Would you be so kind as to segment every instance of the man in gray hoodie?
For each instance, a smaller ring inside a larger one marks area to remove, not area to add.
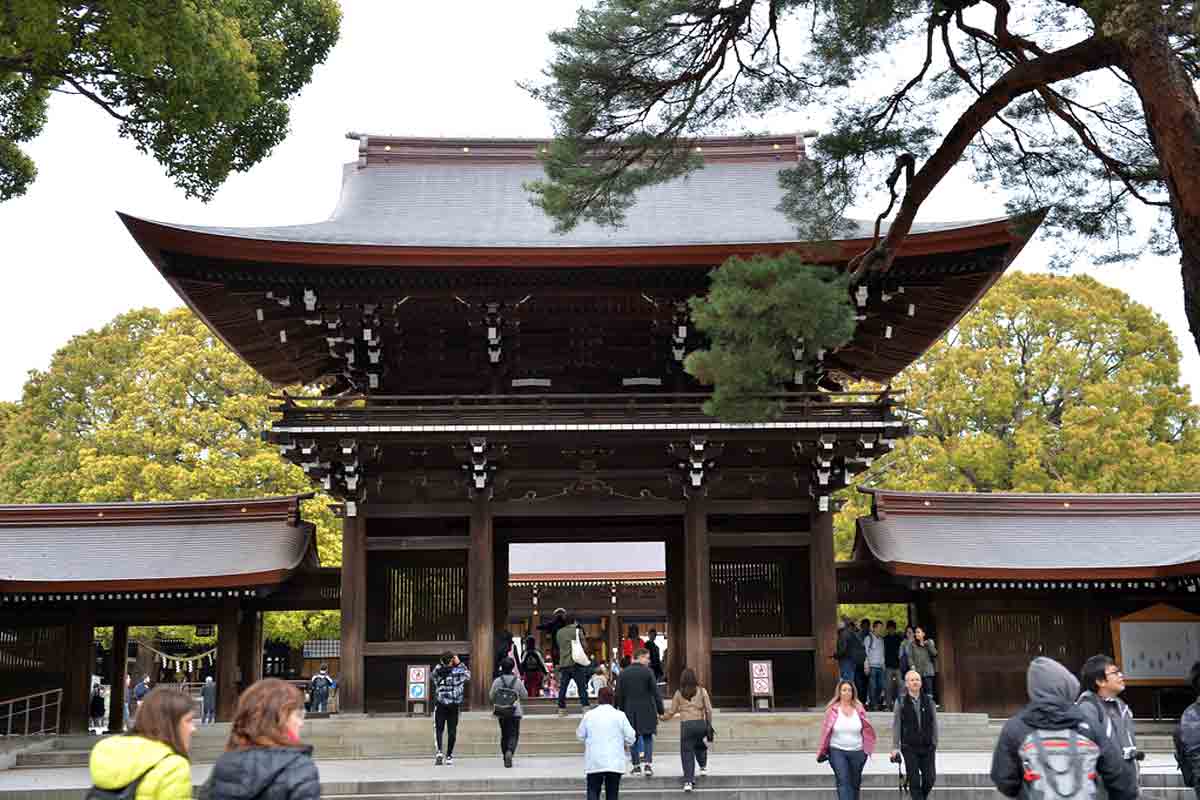
[[[1027,691],[1031,702],[1005,723],[993,754],[991,778],[998,791],[1008,797],[1018,797],[1024,788],[1027,775],[1021,748],[1033,731],[1073,731],[1084,739],[1094,742],[1098,752],[1095,771],[1110,800],[1135,800],[1138,793],[1137,782],[1123,767],[1121,750],[1102,728],[1097,728],[1089,724],[1075,701],[1079,693],[1079,681],[1062,665],[1050,658],[1038,657],[1031,662],[1027,672]]]

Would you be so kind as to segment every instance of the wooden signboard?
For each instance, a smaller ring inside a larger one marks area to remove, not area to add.
[[[772,660],[750,660],[749,665],[750,693],[752,711],[769,711],[774,709],[773,664]]]
[[[1160,687],[1186,685],[1191,666],[1200,660],[1200,615],[1189,613],[1166,604],[1158,604],[1110,621],[1115,659],[1123,671],[1127,685]]]
[[[430,669],[429,665],[409,665],[406,692],[407,705],[409,714],[429,715],[431,707],[431,701],[429,697]]]

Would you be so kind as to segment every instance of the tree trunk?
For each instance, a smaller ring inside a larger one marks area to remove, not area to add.
[[[1171,49],[1166,28],[1161,19],[1150,19],[1149,24],[1129,34],[1122,46],[1122,65],[1130,77],[1142,103],[1151,140],[1160,163],[1169,192],[1175,230],[1181,251],[1181,267],[1185,309],[1195,345],[1200,351],[1200,167],[1200,99],[1182,63]]]

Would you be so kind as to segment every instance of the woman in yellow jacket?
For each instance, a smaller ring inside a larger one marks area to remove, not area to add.
[[[132,728],[127,734],[109,737],[100,741],[91,751],[90,770],[93,785],[98,789],[116,793],[138,781],[135,800],[191,800],[193,794],[189,757],[190,740],[195,727],[192,699],[178,690],[159,687],[149,693],[138,710]]]

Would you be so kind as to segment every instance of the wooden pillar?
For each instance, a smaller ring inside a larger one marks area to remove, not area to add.
[[[114,734],[124,731],[124,718],[126,701],[125,690],[125,682],[128,671],[128,624],[114,624],[113,630],[111,686],[109,700],[109,715],[108,730]]]
[[[343,534],[341,580],[340,674],[338,678],[338,700],[340,713],[364,713],[364,651],[366,616],[366,521],[363,504],[358,504],[358,515],[343,518]]]
[[[666,604],[669,648],[666,667],[669,686],[672,690],[677,689],[687,650],[687,628],[685,624],[684,595],[684,532],[681,528],[678,534],[667,539],[665,545]],[[639,626],[639,633],[644,636],[646,632]]]
[[[244,690],[261,678],[262,652],[262,622],[261,615],[257,610],[246,609],[241,612],[238,629],[238,643],[240,683],[239,692]]]
[[[60,718],[60,730],[65,733],[87,733],[89,728],[89,712],[91,680],[94,665],[95,653],[93,638],[94,612],[88,608],[77,608],[67,627],[64,682],[62,700],[63,705]]]
[[[829,512],[814,512],[810,518],[810,543],[809,547],[812,620],[812,629],[815,645],[814,653],[815,689],[814,705],[820,705],[832,696],[837,678],[837,667],[833,660],[836,650],[838,602],[834,545],[833,514]]]
[[[947,712],[963,712],[961,676],[957,661],[957,650],[955,644],[956,622],[960,615],[955,614],[947,599],[942,598],[934,602],[933,611],[936,630],[935,642],[938,648],[937,665],[937,689],[942,704]]]
[[[473,708],[479,710],[487,707],[495,659],[495,614],[494,601],[495,561],[495,545],[493,521],[488,499],[481,494],[475,499],[470,519],[470,534],[468,566],[467,607],[468,636],[471,642],[470,670],[472,677],[469,694]]]
[[[509,548],[507,542],[503,540],[497,540],[494,544],[495,553],[494,562],[494,598],[493,602],[495,626],[497,631],[502,631],[510,628],[508,583],[509,575]],[[519,637],[522,632],[514,630],[514,636]]]
[[[217,717],[218,721],[231,721],[235,712],[240,675],[238,674],[239,664],[238,650],[240,613],[237,600],[226,602],[219,612],[217,623]]]
[[[701,686],[712,687],[712,647],[711,586],[709,540],[707,520],[707,502],[701,495],[688,498],[685,514],[684,549],[684,592],[686,639],[685,643],[686,665],[695,671]]]

